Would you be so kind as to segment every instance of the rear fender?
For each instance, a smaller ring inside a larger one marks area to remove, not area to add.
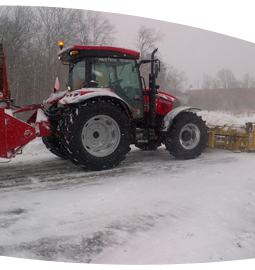
[[[77,90],[70,92],[67,93],[63,98],[58,101],[58,104],[63,105],[67,105],[80,104],[85,102],[86,101],[96,99],[94,98],[110,99],[121,105],[121,107],[126,113],[129,118],[133,118],[133,114],[131,109],[129,105],[121,98],[110,89],[106,88],[82,88],[84,89]]]
[[[82,89],[73,91],[66,93],[64,97],[59,100],[58,103],[59,104],[63,105],[70,104],[80,103],[91,98],[96,97],[107,96],[111,97],[115,97],[119,99],[122,99],[110,89],[102,88],[84,88]]]
[[[162,130],[163,132],[167,132],[171,125],[175,117],[181,113],[181,112],[188,111],[195,112],[200,111],[200,109],[192,107],[177,107],[171,111],[164,117],[163,122]]]

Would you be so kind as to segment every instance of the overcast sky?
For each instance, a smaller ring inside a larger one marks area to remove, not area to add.
[[[154,27],[156,31],[161,31],[165,36],[163,43],[158,43],[159,53],[157,56],[180,71],[184,71],[189,79],[189,84],[193,84],[194,87],[201,86],[204,73],[214,77],[219,69],[226,68],[231,69],[238,80],[242,79],[246,72],[255,77],[255,6],[201,6],[197,5],[191,6],[184,5],[178,6],[170,5],[148,6],[142,5],[121,6],[113,5],[109,6],[97,5],[92,7],[108,17],[116,27],[117,46],[135,49],[133,44],[140,24],[150,27]]]

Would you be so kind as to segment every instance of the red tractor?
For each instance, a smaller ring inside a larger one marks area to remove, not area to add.
[[[60,44],[60,51],[57,56],[63,64],[69,65],[69,75],[68,90],[59,92],[59,84],[55,85],[54,91],[45,103],[51,105],[35,105],[18,109],[18,112],[26,110],[36,110],[35,114],[24,124],[36,127],[35,136],[41,136],[46,147],[57,156],[70,159],[73,163],[88,170],[97,170],[108,169],[118,165],[126,156],[132,144],[143,150],[156,150],[161,144],[165,145],[170,154],[180,159],[191,159],[200,155],[207,145],[207,128],[204,121],[194,112],[198,109],[187,107],[181,107],[178,99],[166,93],[159,91],[159,87],[156,83],[156,79],[160,70],[160,61],[154,57],[157,50],[153,51],[150,60],[139,60],[139,52],[122,48],[102,46],[92,46],[74,45],[63,49],[63,44]],[[1,137],[0,156],[8,158],[8,153],[18,153],[15,149],[8,149],[1,145],[8,140],[8,134],[1,131],[7,128],[5,123],[0,119],[0,132]],[[149,77],[149,89],[145,85],[145,81],[140,74],[140,66],[150,62],[151,70]],[[9,104],[13,102],[3,93],[1,96],[1,83],[0,86],[0,102],[6,106],[2,110],[3,117],[9,117],[8,110]],[[11,113],[17,113],[17,109],[11,109]],[[20,137],[24,137],[21,133]]]

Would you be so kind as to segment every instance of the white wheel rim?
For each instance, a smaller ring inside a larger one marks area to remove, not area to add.
[[[199,128],[194,124],[186,124],[182,129],[179,135],[179,140],[184,149],[190,150],[193,149],[199,144],[201,135]]]
[[[115,120],[108,116],[104,115],[97,115],[88,120],[83,127],[81,137],[83,145],[88,153],[96,157],[105,157],[111,154],[115,151],[119,144],[121,136],[120,130],[118,125]]]

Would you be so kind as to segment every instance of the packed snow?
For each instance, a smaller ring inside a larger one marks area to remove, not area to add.
[[[209,262],[219,263],[219,268],[224,262],[239,260],[247,262],[254,267],[255,249],[255,153],[237,153],[227,150],[207,148],[201,156],[193,160],[178,160],[168,154],[163,145],[156,151],[142,151],[132,146],[132,150],[118,167],[110,170],[97,172],[86,172],[72,164],[70,161],[61,159],[48,152],[38,137],[25,147],[23,154],[16,157],[10,162],[0,158],[0,192],[0,256],[7,257],[59,262],[82,263],[96,265],[166,265],[204,263],[207,267]],[[210,124],[245,124],[245,122],[255,122],[255,113],[236,115],[230,113],[202,111],[198,113]]]

